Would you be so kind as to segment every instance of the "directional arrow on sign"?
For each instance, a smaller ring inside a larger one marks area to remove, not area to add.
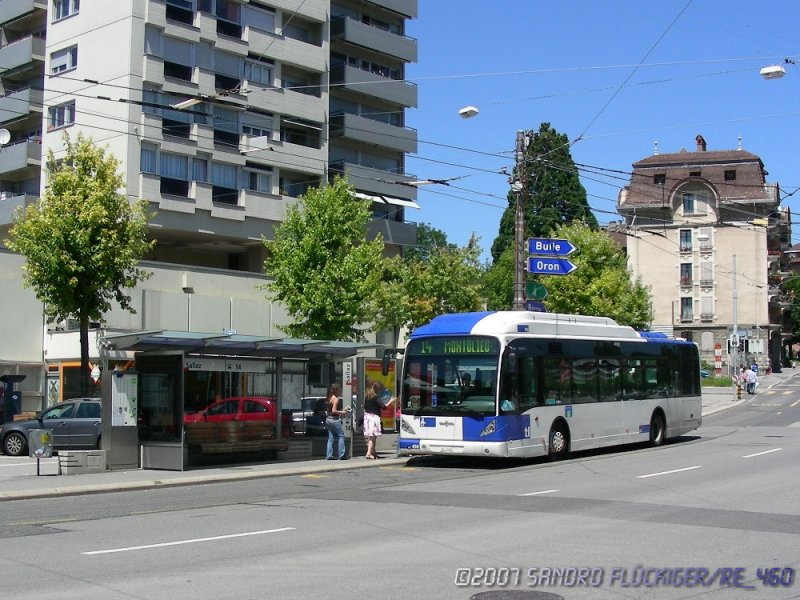
[[[527,262],[527,272],[535,274],[566,275],[577,269],[576,265],[567,259],[536,257],[528,257]]]
[[[535,238],[528,238],[527,243],[528,253],[531,254],[560,257],[569,255],[577,249],[572,243],[565,239]]]

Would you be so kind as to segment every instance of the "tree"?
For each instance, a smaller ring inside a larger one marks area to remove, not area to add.
[[[511,310],[513,305],[514,287],[514,250],[513,245],[509,245],[495,262],[487,268],[483,278],[484,295],[486,300],[487,308],[491,310]]]
[[[456,249],[457,245],[448,243],[446,233],[426,223],[421,223],[417,225],[417,242],[415,246],[407,249],[404,253],[405,260],[418,260],[425,262],[436,249],[448,248],[449,249]]]
[[[80,324],[81,375],[80,384],[81,395],[87,395],[89,368],[88,332],[90,321],[98,321],[110,309],[112,300],[132,313],[131,298],[125,291],[151,275],[137,267],[138,262],[153,246],[154,242],[147,242],[147,204],[144,200],[131,203],[119,190],[124,187],[123,176],[117,172],[119,161],[79,133],[74,142],[64,135],[65,157],[56,161],[52,150],[48,154],[46,165],[47,186],[41,199],[16,216],[7,245],[12,250],[25,256],[26,262],[23,271],[25,285],[34,289],[37,299],[44,303],[46,316],[59,321],[73,315]]]
[[[266,274],[275,280],[264,287],[274,298],[285,305],[294,322],[280,329],[296,337],[350,341],[365,341],[365,326],[375,315],[375,297],[383,271],[381,255],[384,245],[381,237],[366,242],[367,225],[371,215],[367,203],[355,197],[344,179],[338,177],[331,183],[318,188],[312,188],[295,204],[288,208],[287,218],[275,229],[274,240],[263,240],[269,254],[264,264]]]
[[[482,303],[481,284],[480,247],[474,237],[464,248],[447,244],[433,248],[425,261],[421,258],[403,259],[397,257],[388,263],[383,285],[378,295],[379,311],[377,325],[382,328],[418,327],[439,314],[478,310]]]
[[[570,152],[570,144],[566,135],[560,134],[547,123],[541,123],[538,132],[533,134],[525,153],[525,174],[515,170],[515,179],[527,181],[527,186],[524,203],[525,237],[549,237],[557,227],[577,221],[585,223],[595,229],[599,227],[586,198],[586,192],[579,180],[578,172]],[[514,239],[516,195],[512,190],[508,196],[508,205],[501,218],[498,235],[493,244],[491,251],[495,263],[509,245],[513,247]]]
[[[578,249],[568,258],[578,267],[571,274],[563,276],[539,276],[538,281],[545,284],[548,294],[545,304],[550,312],[556,312],[611,317],[619,323],[639,329],[649,329],[653,316],[652,306],[649,292],[639,279],[634,281],[625,256],[621,249],[611,237],[603,232],[595,231],[580,222],[559,227],[554,233],[557,237],[569,240]]]

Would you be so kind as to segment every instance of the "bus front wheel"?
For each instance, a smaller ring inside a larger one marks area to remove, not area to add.
[[[566,428],[563,424],[557,423],[551,429],[549,436],[549,450],[548,455],[551,461],[561,460],[567,457],[569,450],[569,437]]]
[[[650,445],[654,447],[660,446],[664,443],[665,437],[665,420],[661,413],[656,412],[652,415],[650,426]]]

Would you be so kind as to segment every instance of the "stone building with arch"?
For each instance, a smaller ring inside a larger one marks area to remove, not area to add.
[[[727,372],[733,362],[755,362],[765,367],[780,368],[784,357],[784,342],[792,328],[785,328],[787,303],[778,285],[784,275],[783,251],[790,247],[790,211],[780,206],[780,185],[766,181],[768,174],[760,158],[740,147],[733,150],[708,150],[705,139],[698,134],[694,151],[683,149],[675,153],[655,154],[634,163],[630,181],[618,194],[617,209],[624,219],[628,260],[634,276],[650,287],[654,311],[653,329],[694,341],[699,345],[702,358],[712,364],[721,349],[722,372]],[[735,336],[741,343],[729,353],[729,341]]]

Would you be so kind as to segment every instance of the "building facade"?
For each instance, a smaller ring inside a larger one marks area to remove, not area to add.
[[[630,269],[650,288],[655,315],[653,329],[694,341],[699,345],[702,358],[712,365],[719,356],[724,373],[737,364],[756,362],[763,366],[780,367],[784,335],[782,315],[785,305],[779,288],[783,251],[790,247],[790,212],[780,205],[779,185],[765,182],[767,173],[760,158],[742,149],[708,152],[705,140],[698,134],[694,151],[656,154],[634,163],[630,182],[619,192],[617,210],[623,215]]]
[[[413,177],[405,173],[405,155],[417,149],[416,131],[405,127],[405,109],[417,106],[417,88],[405,80],[406,65],[417,60],[417,41],[405,35],[406,20],[417,17],[417,0],[124,0],[4,0],[0,5],[0,128],[7,132],[0,157],[0,240],[6,238],[16,210],[37,200],[45,183],[42,169],[49,151],[57,159],[63,151],[63,134],[85,134],[120,160],[129,199],[147,199],[152,213],[149,232],[157,244],[143,265],[155,275],[133,290],[135,316],[120,310],[108,314],[102,329],[116,331],[167,329],[212,332],[232,329],[241,334],[276,336],[289,319],[281,308],[264,300],[262,269],[265,255],[262,237],[269,239],[298,196],[338,174],[345,175],[374,212],[368,235],[382,234],[391,255],[416,242],[416,225],[406,220],[406,211],[417,207]],[[0,346],[0,371],[30,376],[20,386],[28,410],[64,397],[80,353],[72,322],[44,324],[42,306],[21,282],[22,258],[0,248],[0,275],[11,310],[0,316],[0,336],[18,341]]]

